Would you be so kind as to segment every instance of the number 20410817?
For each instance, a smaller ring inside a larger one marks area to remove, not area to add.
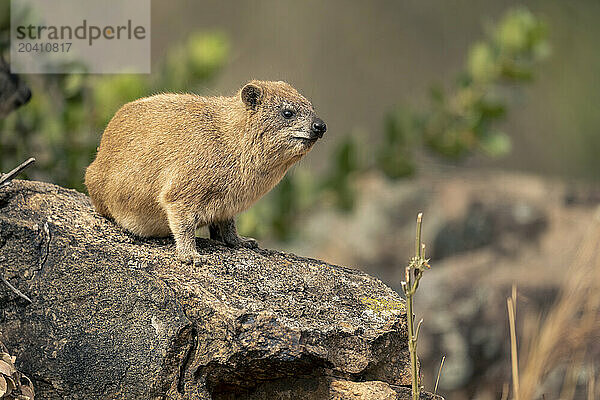
[[[52,43],[49,42],[45,43],[18,43],[17,52],[38,53],[42,53],[59,52],[66,53],[70,50],[72,43],[68,42],[62,43]]]

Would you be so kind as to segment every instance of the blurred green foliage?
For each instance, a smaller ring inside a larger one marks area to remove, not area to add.
[[[385,118],[384,125],[384,134],[383,141],[377,150],[376,161],[376,165],[384,174],[393,179],[399,178],[412,175],[415,170],[415,166],[413,162],[413,150],[417,141],[414,133],[416,130],[414,115],[406,108],[401,108],[392,113],[388,113]]]
[[[195,33],[184,42],[171,48],[158,68],[158,72],[151,75],[120,74],[116,75],[85,75],[81,74],[30,76],[24,77],[34,94],[30,103],[24,108],[0,121],[0,170],[9,170],[30,156],[37,157],[36,177],[79,190],[84,191],[83,176],[86,168],[93,158],[103,129],[117,110],[125,103],[160,91],[201,91],[225,64],[229,50],[228,40],[222,33]],[[0,31],[6,32],[9,25],[5,25]]]
[[[435,155],[452,160],[460,160],[476,152],[496,157],[509,153],[511,145],[509,136],[498,130],[496,125],[506,114],[507,102],[502,93],[508,87],[514,87],[532,81],[536,64],[549,54],[549,46],[546,40],[546,25],[525,8],[515,8],[508,11],[497,25],[491,27],[485,39],[474,44],[469,51],[465,68],[454,87],[447,93],[441,88],[436,88],[431,91],[429,108],[421,112],[413,112],[405,108],[400,108],[388,114],[384,139],[378,151],[377,165],[388,177],[395,178],[412,175],[414,167],[411,157],[416,146],[423,146]]]
[[[352,136],[348,136],[345,140],[340,143],[332,155],[330,164],[321,181],[319,189],[325,193],[329,192],[336,208],[343,211],[351,211],[354,206],[354,197],[351,184],[353,175],[361,169],[356,143]]]
[[[294,228],[300,221],[303,215],[318,203],[321,194],[313,175],[305,169],[294,169],[289,172],[276,187],[247,211],[238,217],[238,230],[244,234],[249,234],[258,238],[275,238],[282,241],[294,238]]]

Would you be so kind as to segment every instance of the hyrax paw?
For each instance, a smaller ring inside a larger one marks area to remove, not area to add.
[[[257,248],[258,246],[258,242],[253,238],[245,237],[241,236],[237,236],[237,237],[231,239],[225,242],[228,246],[236,248],[244,247],[245,248]]]
[[[258,243],[256,239],[248,237],[240,237],[240,246],[248,248],[258,248]]]
[[[200,266],[206,262],[206,260],[203,256],[196,252],[190,252],[188,253],[178,253],[178,260],[186,264],[192,264],[196,266]]]

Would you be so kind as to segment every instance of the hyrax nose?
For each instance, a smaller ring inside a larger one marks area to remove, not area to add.
[[[312,132],[316,134],[320,139],[326,131],[327,128],[325,122],[323,121],[319,118],[315,118],[311,126],[311,128]]]

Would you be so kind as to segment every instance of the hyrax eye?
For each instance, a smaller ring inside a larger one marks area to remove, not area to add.
[[[294,110],[287,108],[286,108],[281,111],[281,115],[286,119],[290,119],[296,115],[296,113]]]

